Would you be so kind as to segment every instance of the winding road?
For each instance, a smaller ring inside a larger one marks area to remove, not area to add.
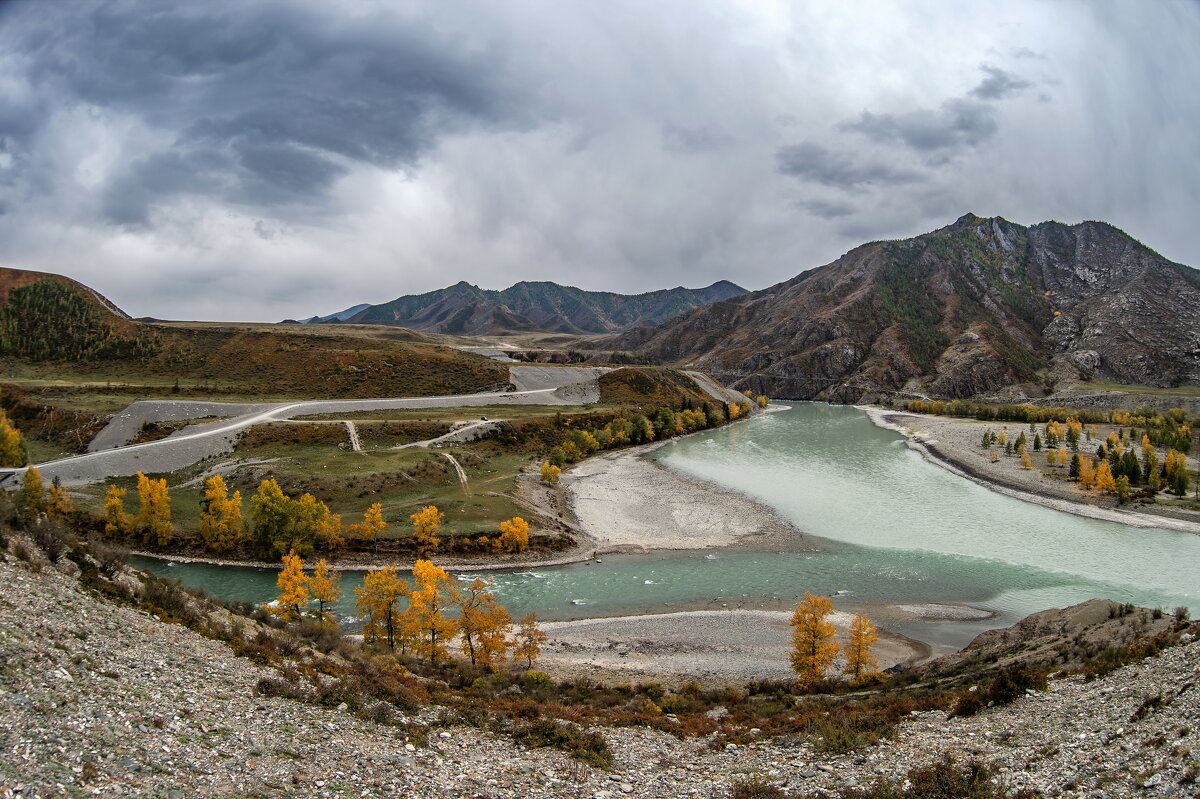
[[[511,367],[510,380],[518,390],[444,396],[340,400],[317,400],[255,405],[181,401],[143,401],[134,403],[117,417],[96,438],[113,442],[141,427],[143,421],[181,420],[218,416],[224,419],[188,427],[160,440],[92,452],[36,465],[46,481],[57,477],[65,486],[84,485],[138,473],[163,474],[189,467],[209,457],[226,453],[233,447],[240,432],[255,425],[287,420],[302,415],[414,408],[434,408],[518,405],[575,405],[599,401],[597,379],[606,369],[586,367]],[[25,473],[25,469],[0,469],[0,486],[12,486]]]

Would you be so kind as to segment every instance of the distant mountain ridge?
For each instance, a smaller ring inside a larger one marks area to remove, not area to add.
[[[946,227],[911,239],[864,244],[831,263],[771,287],[712,304],[653,327],[639,328],[602,341],[601,346],[632,353],[656,363],[700,366],[728,384],[783,398],[852,401],[880,392],[901,390],[941,397],[971,397],[1022,385],[1033,393],[1082,378],[1163,387],[1200,383],[1200,272],[1168,260],[1111,225],[1098,221],[1069,225],[1050,221],[1027,227],[997,217],[987,219],[968,214]]]
[[[406,295],[386,303],[356,307],[327,317],[314,317],[307,322],[394,325],[424,332],[464,335],[491,335],[522,332],[548,332],[580,335],[614,333],[640,326],[661,324],[680,314],[701,306],[744,294],[746,290],[728,281],[720,281],[701,289],[674,288],[633,295],[588,291],[551,282],[519,282],[501,291],[482,289],[463,281],[450,287],[418,295]]]

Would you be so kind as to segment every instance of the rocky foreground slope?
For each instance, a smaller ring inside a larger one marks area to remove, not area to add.
[[[437,708],[410,715],[404,725],[375,723],[349,713],[256,694],[255,686],[277,672],[232,654],[227,646],[129,607],[112,605],[81,589],[77,580],[44,564],[38,570],[6,553],[0,560],[0,791],[0,796],[193,796],[620,797],[728,797],[732,786],[755,775],[795,796],[825,796],[887,776],[901,779],[910,768],[951,755],[994,763],[1010,788],[1033,788],[1051,796],[1196,796],[1200,752],[1200,643],[1192,641],[1088,683],[1077,677],[1051,681],[1049,689],[969,718],[949,718],[941,711],[923,713],[902,724],[895,740],[840,756],[820,754],[811,744],[776,739],[732,747],[706,738],[681,740],[661,732],[638,728],[602,729],[616,759],[612,771],[590,768],[553,749],[524,749],[509,740],[475,728],[439,725]]]
[[[1166,387],[1200,382],[1200,272],[1169,261],[1111,225],[1093,221],[1070,226],[1050,221],[1027,227],[999,218],[983,219],[968,213],[947,227],[906,240],[874,242],[855,248],[838,260],[774,286],[699,308],[656,327],[636,329],[603,342],[616,350],[630,350],[653,362],[702,366],[728,384],[782,398],[854,401],[876,392],[903,389],[944,397],[969,397],[1020,384],[1030,392],[1062,388],[1081,378]]]

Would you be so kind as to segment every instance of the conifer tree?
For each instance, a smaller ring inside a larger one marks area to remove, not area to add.
[[[105,535],[110,538],[120,538],[129,532],[132,524],[132,520],[129,515],[124,512],[124,500],[127,490],[110,484],[107,489],[104,501],[105,527]]]
[[[1116,493],[1116,483],[1111,470],[1107,461],[1101,461],[1096,470],[1095,477],[1095,485],[1098,490],[1112,493]]]
[[[834,639],[836,628],[826,618],[833,608],[830,598],[806,593],[805,598],[794,611],[791,622],[793,629],[791,663],[793,670],[798,673],[797,684],[802,688],[810,686],[822,679],[838,653],[838,646]]]
[[[856,684],[872,673],[877,666],[877,661],[870,649],[879,640],[876,628],[866,616],[856,613],[850,626],[848,642],[845,647],[846,664],[844,672]]]
[[[45,509],[45,487],[39,471],[36,467],[31,466],[26,469],[22,479],[22,498],[23,516],[28,521],[34,521]]]
[[[1069,477],[1076,479],[1079,479],[1083,470],[1083,457],[1077,452],[1071,456],[1069,471]]]
[[[1033,451],[1037,452],[1042,450],[1043,446],[1043,442],[1039,433],[1035,433],[1033,444]]]
[[[45,511],[48,518],[55,521],[66,521],[74,511],[73,502],[62,486],[59,476],[55,476],[48,493]]]
[[[1172,480],[1172,493],[1179,497],[1186,496],[1189,484],[1189,473],[1186,464],[1186,460],[1181,457],[1181,462],[1176,468]]]
[[[205,480],[201,500],[201,510],[199,522],[199,533],[206,547],[212,552],[221,553],[229,552],[244,543],[246,539],[245,527],[242,516],[242,501],[240,492],[235,491],[231,497],[222,476],[218,474]]]
[[[173,526],[171,520],[170,499],[165,478],[151,479],[138,471],[137,476],[137,490],[139,501],[139,509],[135,519],[135,527],[141,534],[145,543],[165,547],[169,545],[173,536]]]
[[[1115,490],[1117,495],[1119,504],[1123,504],[1128,501],[1131,495],[1130,479],[1125,475],[1121,475],[1116,480],[1116,486]]]

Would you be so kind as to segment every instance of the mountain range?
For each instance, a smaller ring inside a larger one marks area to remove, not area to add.
[[[521,282],[501,291],[482,289],[464,281],[446,288],[418,295],[407,295],[379,305],[361,305],[329,316],[309,318],[306,322],[393,325],[424,332],[463,335],[494,335],[525,332],[546,332],[582,335],[616,333],[636,327],[661,324],[682,313],[707,304],[744,294],[746,290],[728,281],[720,281],[701,289],[674,288],[633,295],[588,291],[551,282]]]
[[[1200,272],[1168,260],[1110,224],[1046,222],[1027,227],[999,218],[981,218],[969,213],[947,227],[906,240],[872,242],[856,248],[835,261],[768,288],[715,302],[653,327],[643,327],[601,340],[598,346],[631,353],[649,362],[702,367],[728,384],[783,398],[852,401],[884,391],[904,391],[941,397],[970,397],[1015,387],[1034,396],[1075,380],[1096,380],[1163,387],[1200,383]]]

